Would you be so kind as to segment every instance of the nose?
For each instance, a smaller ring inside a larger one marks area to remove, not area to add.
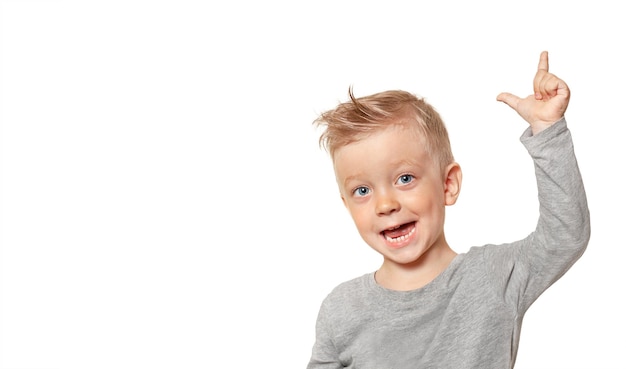
[[[388,215],[399,210],[400,210],[400,204],[396,197],[393,195],[392,191],[386,191],[382,192],[379,192],[376,198],[376,211],[377,215]]]

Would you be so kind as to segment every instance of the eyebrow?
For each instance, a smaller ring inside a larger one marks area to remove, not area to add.
[[[390,165],[393,168],[398,168],[402,166],[412,166],[416,167],[422,170],[424,166],[417,161],[413,160],[408,160],[404,159],[395,162]],[[348,182],[355,180],[362,176],[362,173],[356,173],[358,174],[351,175],[345,178],[344,182],[343,180],[343,185],[346,186]]]
[[[416,166],[420,168],[424,167],[416,160],[408,160],[404,159],[393,163],[390,165],[394,168],[397,168],[401,166]]]
[[[343,185],[344,187],[347,186],[348,182],[355,180],[363,175],[359,173],[360,174],[352,175],[351,175],[345,178],[344,182],[343,180]]]

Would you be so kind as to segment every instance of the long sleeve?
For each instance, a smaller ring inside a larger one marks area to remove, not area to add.
[[[322,305],[318,314],[316,325],[316,340],[312,350],[312,354],[308,364],[307,369],[333,369],[342,368],[343,366],[339,361],[339,355],[332,341],[332,336],[328,322],[327,299],[322,304]]]
[[[539,203],[539,216],[536,228],[526,239],[512,244],[507,247],[496,247],[490,255],[491,270],[497,275],[505,275],[506,278],[493,280],[501,285],[495,288],[503,292],[511,304],[516,306],[521,316],[537,298],[542,293],[562,276],[579,258],[585,250],[590,238],[590,218],[584,186],[575,155],[571,134],[564,118],[535,136],[531,134],[530,128],[526,130],[520,139],[534,161]]]

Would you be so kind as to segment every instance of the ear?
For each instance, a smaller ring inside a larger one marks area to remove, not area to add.
[[[452,163],[446,167],[444,174],[444,201],[447,206],[455,204],[460,193],[462,181],[462,172],[459,163]]]

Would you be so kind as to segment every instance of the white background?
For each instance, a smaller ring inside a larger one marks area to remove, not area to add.
[[[1,228],[0,363],[1,368],[305,368],[314,339],[314,325],[319,304],[334,285],[377,268],[380,257],[361,241],[338,196],[328,156],[317,145],[318,134],[311,124],[317,114],[345,100],[350,84],[359,96],[387,89],[405,89],[423,96],[438,109],[449,127],[454,152],[465,173],[460,201],[448,210],[447,237],[456,252],[465,252],[470,246],[516,240],[532,232],[538,211],[532,163],[518,139],[527,124],[494,97],[503,90],[527,96],[541,50],[549,50],[551,70],[569,84],[573,94],[567,114],[587,192],[592,218],[592,238],[585,256],[532,306],[526,316],[516,368],[624,368],[624,245],[624,112],[624,19],[619,2],[521,1],[420,2],[378,1],[22,1],[1,1]]]

